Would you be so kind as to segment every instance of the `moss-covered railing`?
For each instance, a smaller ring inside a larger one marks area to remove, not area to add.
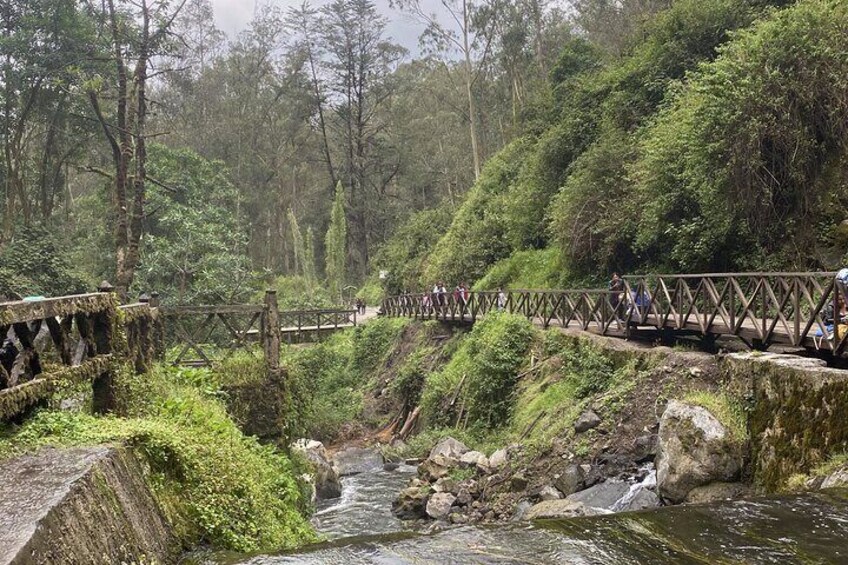
[[[108,286],[103,286],[101,292],[71,296],[0,303],[0,413],[0,420],[9,420],[18,417],[31,408],[47,400],[58,387],[87,382],[92,382],[93,409],[99,412],[108,412],[114,408],[113,372],[118,364],[128,363],[139,372],[147,370],[156,353],[158,315],[156,305],[148,302],[119,306],[117,298]]]

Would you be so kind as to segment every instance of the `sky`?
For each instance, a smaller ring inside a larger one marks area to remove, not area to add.
[[[217,27],[231,37],[246,28],[252,18],[257,2],[262,0],[211,0],[214,8]],[[423,28],[418,24],[399,12],[390,8],[388,0],[375,0],[378,9],[389,21],[387,28],[387,35],[391,36],[395,41],[413,53],[418,52],[418,38]],[[302,0],[267,0],[285,8],[302,4]],[[322,4],[322,0],[311,0],[313,5],[318,6]],[[435,9],[439,3],[435,0],[431,0]]]

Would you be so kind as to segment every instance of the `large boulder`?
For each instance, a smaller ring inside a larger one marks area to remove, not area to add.
[[[574,464],[569,466],[563,471],[555,476],[553,486],[566,496],[578,491],[583,487],[586,474],[581,466]]]
[[[418,519],[427,517],[426,510],[428,500],[432,491],[427,486],[410,486],[402,491],[392,504],[392,511],[394,515],[401,519]]]
[[[541,488],[539,492],[538,496],[541,501],[556,500],[562,499],[563,497],[562,493],[559,490],[552,486],[548,485]]]
[[[497,471],[506,465],[509,457],[506,449],[499,449],[492,454],[489,458],[489,466],[492,470]]]
[[[524,513],[523,518],[528,520],[545,519],[555,519],[602,515],[611,513],[608,510],[590,507],[581,502],[564,499],[565,500],[550,500],[537,503]]]
[[[488,458],[482,453],[478,451],[469,451],[460,456],[460,466],[466,468],[487,469],[489,466]]]
[[[641,484],[636,484],[631,486],[629,491],[609,508],[614,512],[622,512],[643,510],[656,508],[661,506],[661,502],[657,494],[647,487]]]
[[[447,518],[451,508],[456,500],[456,496],[448,492],[438,492],[429,497],[426,506],[426,512],[428,516],[434,519],[443,519]]]
[[[329,499],[341,497],[341,482],[338,474],[328,458],[323,444],[319,441],[300,439],[292,444],[292,449],[303,454],[313,467],[312,481],[317,499]]]
[[[434,482],[441,478],[446,477],[453,466],[452,461],[441,456],[437,456],[432,458],[428,458],[418,466],[418,474],[425,480],[429,482]]]
[[[630,491],[630,484],[621,481],[609,480],[581,491],[572,494],[566,497],[566,501],[579,502],[584,504],[589,507],[606,509],[610,509],[623,497]]]
[[[820,488],[824,489],[828,488],[845,487],[848,483],[848,468],[843,467],[837,470],[826,477],[821,484]]]
[[[687,495],[692,489],[715,481],[730,482],[738,479],[742,466],[741,446],[733,441],[725,427],[705,408],[671,400],[660,421],[658,451],[656,462],[659,495],[668,502],[679,503],[685,500]]]
[[[455,462],[455,464],[459,464],[461,456],[471,450],[468,447],[454,438],[448,437],[442,440],[433,447],[430,452],[429,456],[430,460],[439,456],[443,457],[447,460]]]

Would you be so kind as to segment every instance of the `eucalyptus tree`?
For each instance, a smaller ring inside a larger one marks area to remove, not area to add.
[[[482,74],[482,70],[490,55],[498,18],[500,0],[440,0],[440,9],[447,13],[449,23],[444,23],[435,11],[430,11],[429,4],[420,0],[390,0],[391,5],[404,11],[426,27],[420,38],[421,45],[433,53],[438,53],[448,57],[453,53],[459,53],[462,63],[462,75],[467,104],[467,114],[475,178],[479,178],[483,160],[483,150],[480,138],[479,125],[478,104],[475,87]]]
[[[395,71],[405,55],[405,50],[387,39],[385,31],[387,20],[378,13],[372,0],[335,0],[322,9],[322,40],[326,48],[327,83],[333,114],[330,126],[338,141],[339,159],[339,178],[347,185],[350,214],[351,259],[357,277],[364,276],[368,267],[370,240],[381,215],[381,201],[387,197],[387,191],[397,174],[400,164],[390,135],[385,110],[390,104],[398,86]]]

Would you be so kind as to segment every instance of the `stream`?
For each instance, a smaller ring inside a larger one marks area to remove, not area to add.
[[[377,470],[343,478],[343,497],[320,504],[312,522],[328,541],[294,554],[245,556],[219,555],[207,563],[230,565],[336,564],[341,565],[375,564],[384,565],[419,564],[642,564],[713,564],[736,563],[771,564],[848,563],[848,490],[700,505],[669,507],[651,511],[542,522],[449,527],[426,533],[409,529],[391,514],[391,501],[416,470],[405,466],[393,471]]]

